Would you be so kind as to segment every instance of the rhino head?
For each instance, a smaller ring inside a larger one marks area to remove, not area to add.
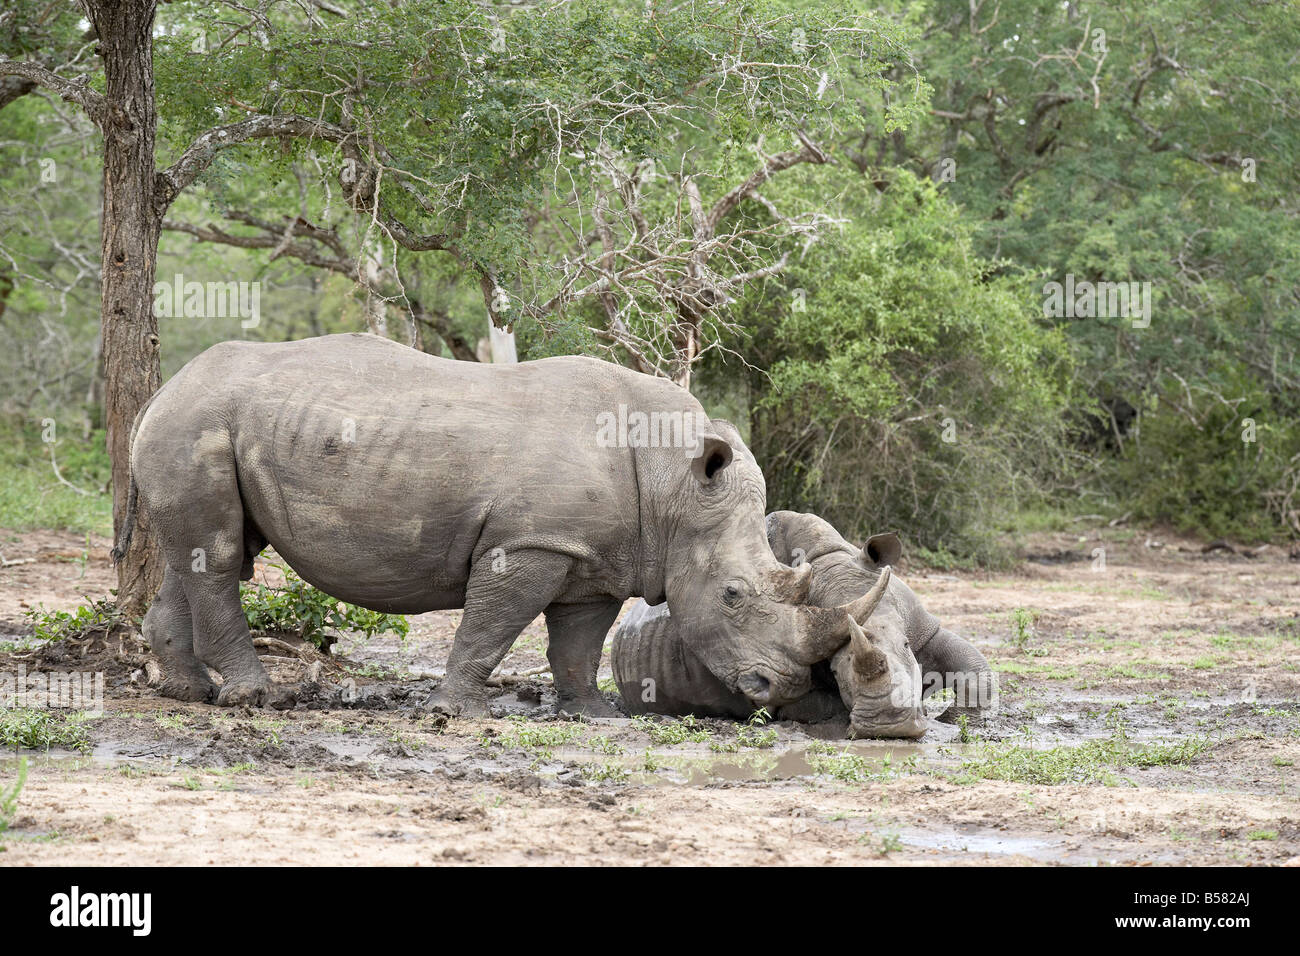
[[[834,653],[830,663],[844,704],[850,711],[850,735],[860,737],[920,737],[926,730],[922,699],[940,687],[952,687],[959,697],[953,713],[974,713],[988,705],[994,690],[992,671],[984,657],[970,644],[942,626],[923,606],[913,591],[889,570],[901,556],[901,543],[895,533],[872,535],[861,549],[849,543],[827,522],[815,515],[776,511],[767,520],[768,541],[776,557],[784,563],[814,567],[814,578],[809,597],[810,603],[837,606],[857,599],[874,608],[867,619],[852,614],[851,639]]]
[[[701,439],[692,466],[693,477],[672,510],[670,540],[665,552],[665,596],[673,619],[693,653],[731,692],[741,694],[757,707],[776,707],[804,696],[811,688],[811,665],[829,658],[849,641],[855,622],[867,620],[873,608],[848,599],[843,607],[809,604],[814,585],[814,567],[791,568],[777,560],[768,544],[765,523],[766,488],[760,468],[732,424],[715,419]]]
[[[895,601],[883,602],[865,625],[854,625],[851,640],[833,656],[831,666],[843,702],[850,711],[850,737],[916,738],[924,735],[927,726],[922,704],[923,690],[921,668],[906,638],[906,624]],[[872,590],[889,590],[892,578],[890,566],[884,566]]]

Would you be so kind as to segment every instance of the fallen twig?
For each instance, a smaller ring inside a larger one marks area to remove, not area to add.
[[[532,678],[550,673],[550,665],[544,665],[519,672],[508,674],[496,673],[489,678],[487,682],[488,686],[505,686],[524,682]]]
[[[265,663],[301,665],[305,663],[303,660],[297,657],[290,657],[271,655],[260,655],[260,660]]]
[[[287,642],[275,638],[264,636],[254,637],[254,647],[278,651],[303,662],[308,662],[312,656],[309,649],[310,645],[304,644],[299,647],[295,647]]]

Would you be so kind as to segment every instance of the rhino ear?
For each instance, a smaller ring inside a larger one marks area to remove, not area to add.
[[[730,444],[722,438],[716,435],[705,434],[700,436],[696,454],[691,463],[691,471],[702,485],[711,485],[717,480],[720,474],[733,460],[734,452]]]
[[[864,544],[861,555],[861,560],[869,567],[895,566],[902,554],[901,540],[895,531],[871,536]]]

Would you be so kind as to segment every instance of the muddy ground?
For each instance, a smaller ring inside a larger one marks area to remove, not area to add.
[[[112,587],[105,542],[49,533],[0,535],[8,566],[0,569],[0,670],[104,670],[107,696],[102,716],[73,716],[64,723],[81,747],[2,753],[0,792],[26,757],[30,773],[0,847],[0,864],[336,863],[911,864],[1300,864],[1300,563],[1274,547],[1252,556],[1129,529],[1037,535],[1025,544],[1025,562],[1011,573],[942,573],[904,566],[900,572],[945,625],[974,640],[1000,671],[1001,693],[996,714],[964,728],[935,721],[920,742],[846,741],[841,727],[782,724],[746,729],[728,722],[649,724],[628,720],[580,721],[553,717],[549,678],[522,675],[546,663],[541,620],[529,627],[503,665],[504,679],[490,721],[416,717],[413,706],[437,683],[460,614],[448,611],[413,617],[409,639],[343,637],[334,660],[309,669],[282,648],[269,650],[276,680],[301,685],[293,710],[228,710],[158,698],[138,672],[145,659],[128,643],[33,648],[24,609],[71,607]]]

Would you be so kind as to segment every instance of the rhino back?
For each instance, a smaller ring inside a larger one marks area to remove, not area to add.
[[[512,552],[537,548],[564,553],[576,559],[570,600],[606,593],[621,597],[636,593],[641,503],[632,450],[597,444],[597,417],[623,402],[646,408],[699,408],[687,392],[596,359],[565,357],[498,366],[440,359],[371,335],[345,334],[285,343],[225,343],[198,356],[165,386],[141,421],[133,463],[143,491],[165,495],[169,461],[195,455],[192,449],[229,446],[245,517],[306,580],[346,600],[399,612],[460,606],[471,563],[486,554],[508,561]]]

